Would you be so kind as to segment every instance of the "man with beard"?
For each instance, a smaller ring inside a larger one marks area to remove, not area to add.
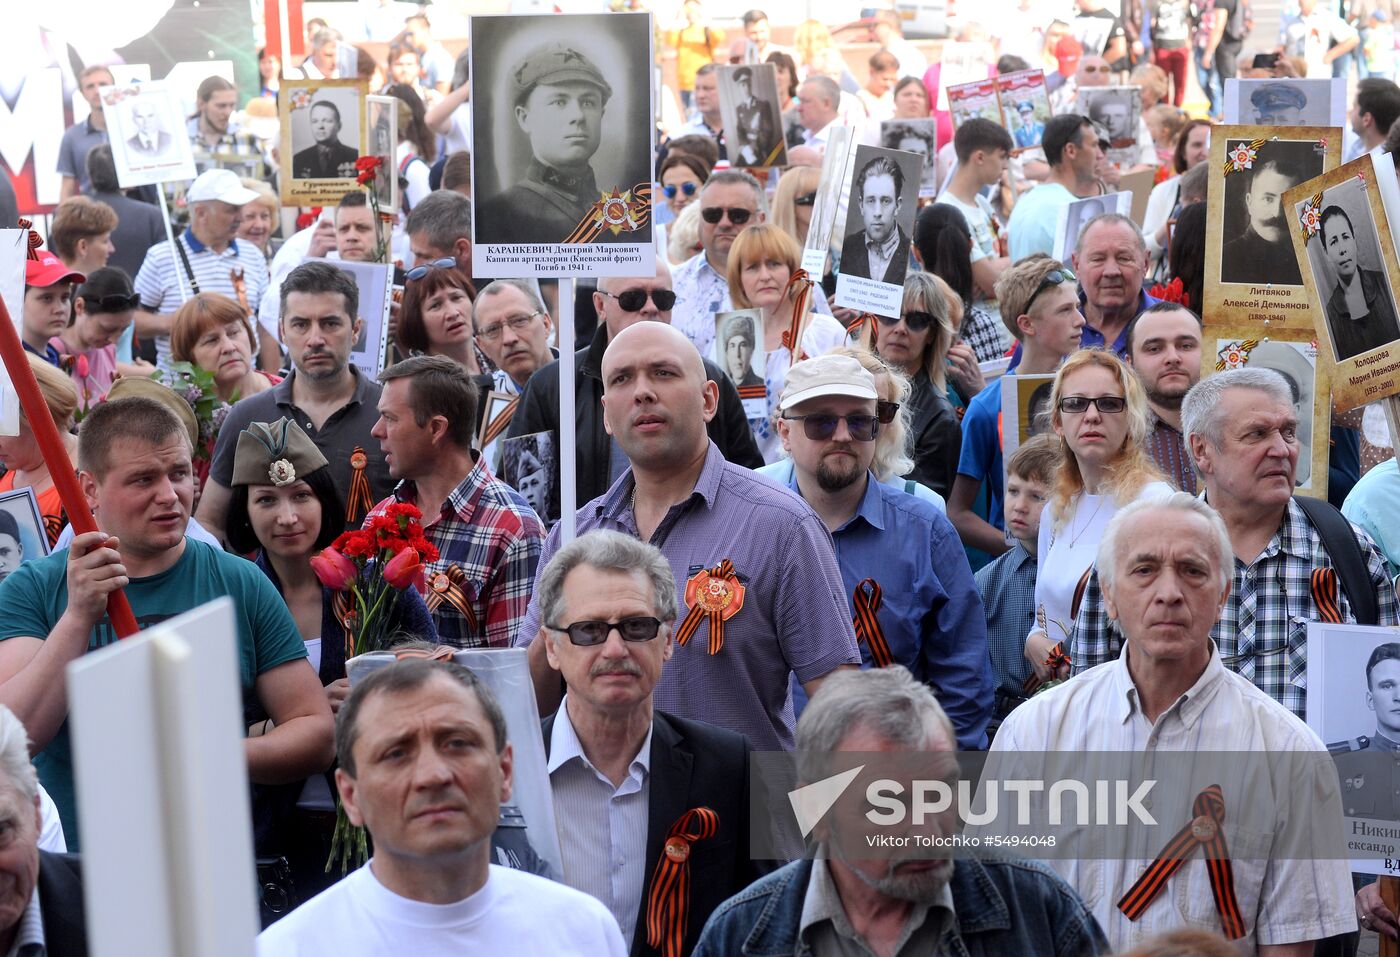
[[[1182,491],[1197,494],[1197,481],[1181,426],[1181,405],[1185,395],[1199,380],[1201,369],[1202,325],[1200,317],[1186,307],[1176,303],[1163,302],[1149,308],[1131,323],[1127,332],[1127,360],[1144,387],[1151,412],[1151,429],[1146,440],[1149,454],[1170,483]]]
[[[908,238],[898,223],[904,182],[903,172],[897,163],[885,156],[877,156],[862,167],[855,177],[854,192],[858,199],[863,229],[848,234],[844,239],[840,264],[840,273],[882,282],[902,285],[907,272]]]
[[[790,368],[779,407],[778,432],[794,466],[789,487],[815,510],[833,536],[844,587],[862,643],[862,668],[904,665],[919,681],[939,689],[940,703],[952,722],[959,749],[976,750],[985,746],[985,730],[992,711],[994,687],[989,665],[984,608],[958,535],[941,511],[929,503],[879,482],[870,472],[879,426],[875,380],[852,356],[826,355],[797,363]],[[888,561],[897,552],[899,562]]]
[[[1321,214],[1320,236],[1327,259],[1335,269],[1338,279],[1326,302],[1326,312],[1338,361],[1375,349],[1400,338],[1394,307],[1384,275],[1380,272],[1359,268],[1356,235],[1348,215],[1340,206],[1330,205]]]
[[[723,957],[743,953],[1035,954],[1044,957],[1089,957],[1110,952],[1096,920],[1067,884],[1040,865],[1004,857],[937,859],[929,851],[873,852],[866,841],[881,834],[904,837],[951,836],[956,829],[956,809],[925,816],[915,829],[910,816],[894,826],[873,827],[867,819],[864,782],[856,782],[816,824],[810,837],[824,845],[808,859],[798,860],[769,875],[720,906],[709,919],[693,957]],[[930,689],[897,664],[889,668],[837,674],[804,712],[798,727],[798,779],[802,786],[822,781],[852,765],[832,758],[834,752],[857,752],[848,758],[863,761],[874,751],[890,751],[956,776],[954,728]]]
[[[1281,158],[1268,156],[1269,144],[1260,148],[1244,197],[1247,224],[1242,234],[1225,244],[1222,251],[1220,279],[1225,283],[1301,285],[1302,280],[1286,226],[1282,206],[1283,193],[1304,180],[1303,173]]]

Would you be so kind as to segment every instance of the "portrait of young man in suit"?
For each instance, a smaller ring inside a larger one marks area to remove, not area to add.
[[[865,163],[857,173],[853,185],[853,195],[863,223],[862,228],[846,235],[843,242],[840,269],[844,274],[892,284],[902,284],[906,276],[909,244],[908,235],[899,223],[905,179],[899,164],[889,157],[877,155]]]

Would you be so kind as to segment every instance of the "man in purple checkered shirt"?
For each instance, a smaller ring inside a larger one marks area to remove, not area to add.
[[[415,356],[389,367],[379,376],[384,385],[378,404],[379,417],[370,434],[379,441],[392,477],[399,480],[393,494],[370,510],[366,523],[399,501],[416,505],[422,513],[425,534],[439,550],[439,559],[427,565],[428,602],[441,642],[458,648],[507,648],[514,640],[531,595],[545,530],[540,520],[518,492],[493,477],[481,454],[472,448],[478,390],[461,364],[444,357]]]
[[[1186,306],[1170,302],[1162,302],[1148,308],[1129,324],[1126,334],[1127,361],[1133,368],[1147,395],[1152,427],[1145,444],[1151,457],[1173,486],[1192,495],[1197,493],[1197,478],[1182,429],[1181,408],[1185,395],[1200,379],[1202,356],[1202,323],[1200,317]]]
[[[724,459],[707,437],[706,424],[716,412],[719,390],[706,376],[699,353],[681,332],[663,323],[641,322],[623,331],[610,344],[602,362],[605,424],[632,464],[606,493],[578,510],[578,534],[597,528],[620,531],[656,545],[670,562],[683,602],[675,653],[655,690],[655,707],[677,716],[713,723],[745,735],[756,750],[792,750],[795,741],[790,676],[794,673],[810,697],[829,672],[859,665],[860,657],[830,534],[812,509],[793,494]],[[556,710],[563,688],[546,659],[542,623],[533,599],[515,644],[529,645],[531,670],[542,714]],[[545,542],[542,564],[560,547],[558,527]]]

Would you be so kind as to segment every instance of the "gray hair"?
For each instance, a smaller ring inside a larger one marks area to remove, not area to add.
[[[1146,253],[1146,245],[1140,226],[1130,218],[1116,213],[1104,213],[1092,219],[1081,228],[1074,250],[1076,255],[1082,254],[1086,237],[1093,228],[1102,225],[1120,225],[1128,227],[1134,236],[1137,247],[1141,253]]]
[[[955,748],[957,739],[952,723],[928,686],[916,680],[904,666],[894,666],[864,670],[841,670],[827,677],[800,717],[796,730],[799,783],[812,783],[826,776],[832,755],[849,733],[858,728],[872,730],[889,743],[913,750],[923,750],[937,731],[942,730]]]
[[[439,250],[446,251],[451,249],[459,238],[470,239],[472,230],[471,203],[467,197],[455,191],[435,190],[415,204],[408,216],[404,228],[407,235],[422,233],[428,244]]]
[[[1150,497],[1139,498],[1116,513],[1106,528],[1100,541],[1095,563],[1102,587],[1106,589],[1113,586],[1125,538],[1130,538],[1128,527],[1140,513],[1155,509],[1173,513],[1188,513],[1198,515],[1208,525],[1207,544],[1214,552],[1213,559],[1217,580],[1222,589],[1231,581],[1233,574],[1233,547],[1226,526],[1217,512],[1202,500],[1186,492],[1177,491],[1164,498]],[[1181,527],[1181,514],[1169,514],[1163,519],[1173,530]]]
[[[1232,389],[1253,389],[1264,393],[1281,405],[1292,406],[1294,402],[1292,393],[1284,377],[1274,370],[1261,368],[1241,368],[1218,373],[1203,379],[1188,391],[1181,403],[1183,434],[1189,443],[1191,435],[1199,435],[1214,447],[1220,447],[1224,422],[1223,398],[1226,391]]]
[[[840,101],[841,90],[839,84],[829,77],[822,75],[813,75],[806,80],[804,85],[814,85],[820,90],[824,98],[832,109],[836,109]]]
[[[743,185],[748,187],[754,192],[756,208],[758,212],[766,216],[768,211],[766,194],[764,188],[753,175],[743,170],[730,168],[712,173],[701,188],[701,195],[713,186],[732,185]]]
[[[1179,178],[1179,195],[1183,204],[1205,200],[1207,191],[1207,180],[1210,166],[1210,162],[1203,162],[1181,174]]]
[[[533,311],[547,314],[547,310],[541,299],[534,281],[520,278],[507,278],[492,280],[480,290],[472,306],[473,329],[475,329],[481,304],[486,298],[500,294],[508,288],[513,288],[519,291],[526,299]]]
[[[664,555],[654,546],[624,534],[607,530],[595,530],[575,539],[560,549],[540,571],[536,592],[542,621],[550,628],[558,624],[565,610],[563,590],[568,575],[582,564],[601,571],[627,574],[642,573],[651,583],[653,613],[664,622],[673,622],[677,615],[677,588],[673,571]]]
[[[25,800],[32,803],[38,794],[38,783],[37,774],[30,758],[29,741],[26,729],[18,717],[7,707],[0,705],[0,771]]]

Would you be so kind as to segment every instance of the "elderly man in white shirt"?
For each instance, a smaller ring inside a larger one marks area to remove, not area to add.
[[[1067,859],[1050,862],[1089,905],[1115,950],[1131,949],[1155,934],[1181,926],[1212,926],[1260,955],[1312,955],[1315,941],[1356,930],[1348,861],[1323,854],[1296,853],[1296,842],[1342,831],[1336,773],[1318,736],[1291,712],[1225,666],[1209,634],[1230,592],[1233,551],[1224,523],[1206,503],[1179,491],[1168,498],[1134,503],[1116,514],[1102,538],[1097,563],[1109,614],[1126,636],[1123,654],[1033,698],[1011,714],[995,736],[988,778],[1005,779],[1010,766],[1035,753],[1133,752],[1147,754],[1157,770],[1157,803],[1147,805],[1168,841],[1181,823],[1191,822],[1193,836],[1204,845],[1222,827],[1234,867],[1228,894],[1217,895],[1202,850],[1192,845],[1181,868],[1154,887],[1141,876],[1157,869],[1151,859]],[[1270,813],[1267,803],[1240,799],[1244,788],[1259,786],[1242,754],[1268,754],[1274,763],[1290,751],[1315,777],[1283,789],[1279,813]],[[1208,801],[1207,795],[1181,792],[1170,753],[1183,753],[1182,763],[1219,764],[1211,773],[1222,779],[1223,815],[1211,820],[1195,807],[1180,818],[1167,805]]]

